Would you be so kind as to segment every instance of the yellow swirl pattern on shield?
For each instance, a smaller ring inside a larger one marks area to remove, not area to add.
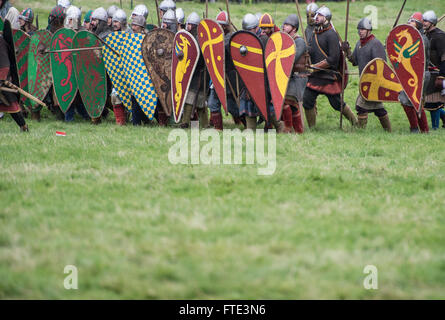
[[[175,111],[177,115],[182,100],[183,90],[183,85],[182,83],[184,75],[187,71],[187,70],[190,65],[190,61],[188,57],[188,48],[191,45],[187,38],[180,34],[181,43],[177,42],[175,46],[175,52],[178,56],[181,51],[183,54],[183,58],[178,63],[176,67],[175,74],[175,81],[176,93],[174,97],[175,103]]]
[[[273,42],[275,46],[275,51],[268,55],[266,59],[266,69],[269,65],[275,59],[275,80],[281,95],[284,96],[286,93],[288,81],[288,78],[285,73],[282,65],[281,60],[295,54],[295,46],[291,46],[283,50],[282,38],[280,33],[276,31],[270,38]]]
[[[204,21],[202,21],[201,24],[205,30],[208,40],[204,42],[201,48],[201,50],[204,54],[204,52],[208,45],[210,52],[210,57],[214,72],[220,85],[224,88],[225,88],[225,83],[223,78],[221,74],[220,74],[216,64],[215,57],[213,49],[213,45],[223,42],[223,34],[213,39],[211,37],[211,32],[210,32],[208,24]]]
[[[360,83],[369,82],[370,86],[365,88],[367,93],[366,100],[371,101],[379,101],[379,89],[383,87],[383,88],[397,92],[403,91],[401,84],[399,82],[395,82],[397,79],[394,73],[391,74],[391,78],[395,80],[395,81],[386,80],[383,73],[384,71],[385,64],[384,60],[378,59],[376,61],[376,69],[377,69],[375,74],[365,73],[361,76]],[[374,71],[373,66],[371,66],[369,70]],[[363,91],[362,94],[363,97]]]

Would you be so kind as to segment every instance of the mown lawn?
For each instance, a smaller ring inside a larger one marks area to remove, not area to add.
[[[8,114],[0,122],[0,298],[75,299],[79,298],[206,299],[350,299],[445,298],[445,211],[445,167],[444,128],[426,135],[409,134],[407,118],[398,104],[387,104],[394,132],[390,134],[383,132],[377,119],[371,115],[367,130],[338,129],[338,116],[323,97],[319,102],[318,128],[301,136],[277,135],[277,168],[272,176],[258,176],[256,165],[171,165],[168,160],[168,152],[173,143],[167,141],[171,128],[115,126],[113,116],[96,127],[79,119],[72,125],[57,121],[47,110],[40,124],[29,120],[30,133],[21,133]],[[380,8],[379,15],[391,25],[400,1],[372,1],[351,3],[351,11],[355,16],[350,31],[353,40],[355,23],[366,4],[375,4]],[[65,265],[76,265],[79,273],[79,290],[64,290]],[[365,265],[375,265],[378,270],[378,290],[364,290]],[[445,5],[439,1],[409,1],[402,19],[417,5],[423,11]],[[358,77],[353,76],[346,92],[346,101],[353,105],[357,92]],[[250,7],[233,5],[232,14],[237,24]],[[334,23],[341,29],[340,14],[344,12],[344,3],[335,3]],[[291,4],[277,5],[280,21],[295,7]],[[253,7],[252,12],[275,9],[275,4],[263,4]],[[382,24],[377,33],[382,40],[390,27]],[[187,2],[183,4],[188,13],[192,7],[203,9],[201,4]],[[67,137],[55,137],[55,130],[66,131]],[[39,6],[41,10],[50,9],[53,0]],[[97,1],[77,1],[77,5],[91,5]],[[232,119],[225,118],[226,127],[233,128]],[[216,12],[221,3],[212,6],[212,12]]]

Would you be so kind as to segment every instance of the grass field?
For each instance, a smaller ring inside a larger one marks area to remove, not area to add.
[[[41,124],[28,120],[30,132],[23,135],[8,114],[0,123],[0,299],[77,299],[101,298],[182,299],[400,299],[445,299],[445,167],[444,128],[425,135],[408,134],[408,122],[399,104],[387,104],[394,132],[390,134],[383,132],[377,119],[371,114],[367,130],[338,129],[338,114],[329,107],[326,98],[319,99],[317,129],[301,135],[277,135],[277,169],[272,176],[258,176],[256,165],[171,165],[168,160],[168,151],[172,143],[167,141],[170,129],[156,127],[116,127],[113,116],[96,127],[79,119],[71,124],[56,121],[48,111],[44,112]],[[375,34],[383,40],[393,23],[401,1],[368,1],[351,3],[351,43],[356,42],[355,24],[362,15],[365,5],[374,4],[379,8],[380,27]],[[276,11],[280,25],[287,14],[294,11],[294,4],[269,4],[250,6],[232,5],[232,18],[238,26],[245,12]],[[434,8],[439,15],[445,11],[445,3],[438,0],[408,1],[402,20],[406,19],[415,8],[421,11]],[[74,265],[78,268],[79,290],[64,290],[65,265]],[[375,265],[378,270],[378,290],[364,290],[365,265]],[[16,1],[16,7],[38,6],[41,17],[50,10],[55,1]],[[339,30],[344,30],[344,3],[330,3],[334,13],[334,22]],[[346,91],[346,101],[353,106],[357,93],[358,77],[354,76]],[[186,2],[183,6],[188,14],[192,8],[203,11],[203,4]],[[76,4],[86,7],[100,4],[98,0],[84,1],[76,0]],[[55,137],[55,130],[67,131],[67,137]],[[211,6],[211,15],[215,14],[221,2]],[[235,127],[228,117],[225,121],[227,127]],[[104,6],[113,1],[99,1]],[[145,2],[153,9],[152,0]]]

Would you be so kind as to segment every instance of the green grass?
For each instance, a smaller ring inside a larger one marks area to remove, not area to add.
[[[258,176],[256,166],[171,165],[168,161],[168,129],[156,127],[117,127],[112,117],[96,127],[79,119],[71,124],[56,121],[47,110],[40,124],[29,120],[30,132],[23,135],[8,114],[0,123],[0,298],[74,299],[78,298],[207,299],[303,299],[349,299],[444,298],[445,244],[444,128],[426,135],[409,135],[407,118],[399,104],[387,104],[394,131],[391,135],[383,132],[376,118],[371,115],[367,130],[338,130],[338,114],[329,107],[326,98],[319,99],[318,128],[301,136],[277,135],[277,169],[273,176]],[[64,290],[64,267],[69,264],[77,265],[79,273],[79,290]],[[363,289],[363,267],[374,264],[378,269],[379,290]],[[399,1],[373,2],[383,7],[382,18],[391,21],[396,16]],[[407,13],[417,4],[423,10],[444,5],[437,0],[407,3]],[[346,101],[353,105],[357,92],[357,77],[353,77],[346,92]],[[233,6],[233,16],[238,20],[248,7]],[[355,2],[350,10],[356,15],[368,2]],[[253,12],[274,8],[275,4],[262,4],[254,7]],[[282,17],[294,7],[289,5],[277,5]],[[67,137],[55,137],[55,130],[67,131]],[[337,13],[343,12],[344,3],[335,3]],[[203,7],[199,4],[186,3],[184,7]],[[231,120],[226,118],[226,127],[233,127]],[[49,3],[39,7],[43,10],[52,7]],[[344,26],[335,17],[339,30]]]

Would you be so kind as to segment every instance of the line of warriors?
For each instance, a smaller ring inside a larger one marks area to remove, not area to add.
[[[230,56],[229,42],[234,30],[226,11],[221,11],[215,19],[223,28],[226,53],[225,65],[227,88],[239,88],[238,93],[227,89],[227,106],[235,124],[254,131],[263,121],[265,130],[275,128],[279,133],[304,133],[303,109],[308,128],[315,128],[317,116],[317,99],[319,95],[325,95],[333,109],[339,112],[355,127],[366,128],[369,113],[375,113],[385,131],[391,132],[391,122],[383,103],[367,101],[358,93],[354,113],[341,97],[343,86],[341,72],[345,56],[361,73],[368,63],[375,58],[386,60],[385,46],[372,34],[372,22],[367,18],[361,19],[356,27],[360,38],[352,51],[348,42],[343,42],[331,22],[332,14],[328,7],[310,3],[306,7],[307,25],[305,32],[306,42],[298,33],[300,22],[296,14],[290,14],[279,28],[270,14],[246,14],[242,21],[242,29],[256,34],[265,47],[267,41],[274,32],[281,31],[290,35],[294,40],[296,51],[293,70],[288,85],[281,117],[277,120],[273,115],[266,121],[240,79]],[[407,23],[413,25],[421,34],[425,45],[426,64],[424,90],[425,103],[420,112],[416,112],[405,92],[400,92],[399,99],[408,119],[411,132],[429,132],[425,109],[431,112],[432,129],[438,129],[441,118],[445,124],[445,112],[443,108],[445,100],[445,33],[436,26],[438,21],[436,14],[430,10],[423,14],[419,12],[412,14]],[[91,31],[103,39],[113,31],[147,33],[156,26],[146,24],[149,9],[144,5],[137,5],[132,13],[130,26],[128,26],[126,13],[114,5],[108,9],[99,8],[86,14],[81,25],[81,13],[78,8],[70,5],[68,0],[59,0],[59,5],[52,10],[48,19],[48,29],[53,32],[62,27]],[[220,101],[211,82],[202,54],[193,75],[186,98],[180,124],[181,128],[188,128],[192,120],[198,120],[202,128],[212,127],[223,131],[223,118]],[[197,39],[197,28],[202,18],[194,11],[186,18],[183,10],[171,0],[163,0],[159,7],[162,27],[174,32],[185,29]],[[130,117],[134,126],[150,122],[133,97],[131,115],[126,111],[115,89],[111,89],[110,108],[105,108],[101,117],[106,117],[109,109],[113,110],[117,124],[124,126]],[[87,120],[88,115],[80,100],[74,103],[64,115],[55,107],[52,112],[59,113],[67,121],[72,121],[76,111]],[[25,9],[19,16],[20,28],[31,35],[35,29],[32,25],[33,18],[32,9]],[[154,117],[161,126],[174,124],[173,116],[166,116],[159,102]],[[274,114],[270,90],[266,86],[270,115]],[[6,79],[3,68],[7,68],[3,62],[0,66],[0,79]],[[39,119],[39,109],[32,110],[32,118]],[[46,104],[51,107],[53,98],[48,94]],[[0,40],[1,55],[4,41]],[[14,118],[21,128],[23,123]]]

